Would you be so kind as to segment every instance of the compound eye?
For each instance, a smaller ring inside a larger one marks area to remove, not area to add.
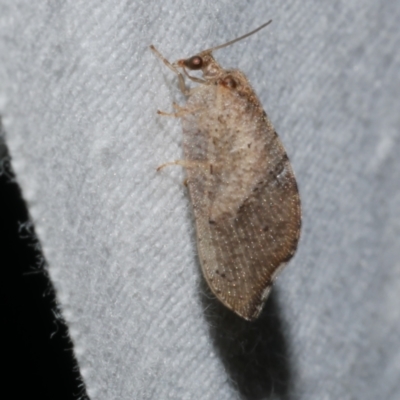
[[[188,69],[193,70],[198,70],[202,68],[203,64],[203,59],[199,56],[194,56],[190,58],[185,60],[184,59],[184,64]]]

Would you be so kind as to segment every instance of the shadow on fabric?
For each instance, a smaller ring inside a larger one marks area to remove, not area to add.
[[[205,315],[216,352],[220,356],[232,383],[245,400],[258,400],[271,398],[284,400],[289,399],[289,393],[292,386],[291,380],[293,375],[288,354],[288,346],[279,312],[277,287],[274,287],[259,318],[253,322],[246,321],[239,317],[220,303],[213,295],[202,278],[200,293]]]

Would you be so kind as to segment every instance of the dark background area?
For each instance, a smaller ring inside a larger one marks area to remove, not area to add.
[[[6,375],[2,374],[4,381],[3,391],[8,386],[7,398],[52,400],[65,399],[88,399],[72,350],[73,346],[70,340],[68,331],[55,300],[55,292],[47,274],[45,262],[29,216],[27,208],[12,170],[10,158],[5,145],[1,140],[2,135],[0,122],[0,263],[2,271],[1,285],[2,329],[5,334],[3,342],[5,349],[3,361],[7,371]]]

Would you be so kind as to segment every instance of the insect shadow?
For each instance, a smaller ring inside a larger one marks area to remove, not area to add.
[[[292,371],[290,363],[288,344],[285,334],[284,324],[280,317],[277,287],[273,288],[262,312],[257,320],[253,322],[246,321],[236,315],[225,307],[214,297],[204,280],[200,279],[200,296],[204,309],[204,313],[207,320],[213,344],[224,365],[232,383],[245,400],[260,400],[272,397],[284,400],[289,399],[292,386]]]

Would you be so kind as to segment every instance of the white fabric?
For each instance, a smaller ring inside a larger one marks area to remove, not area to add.
[[[15,171],[29,207],[70,333],[89,396],[93,399],[307,399],[398,399],[400,391],[400,183],[400,98],[400,2],[395,0],[297,1],[284,2],[196,1],[99,1],[39,2],[0,0],[0,108]],[[207,297],[198,265],[192,217],[181,167],[170,167],[156,174],[157,165],[182,157],[180,120],[157,116],[156,109],[171,111],[173,100],[183,104],[176,77],[147,48],[153,43],[171,62],[245,33],[272,18],[274,23],[251,38],[214,54],[223,66],[243,69],[252,83],[284,143],[298,179],[303,205],[303,228],[298,253],[278,279],[260,322],[250,325],[238,320]]]

